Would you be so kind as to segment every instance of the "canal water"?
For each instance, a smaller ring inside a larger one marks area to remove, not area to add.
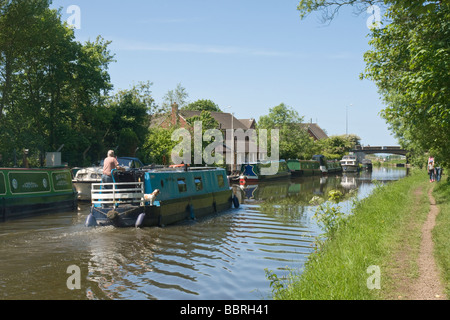
[[[107,227],[91,229],[84,226],[84,222],[89,212],[89,204],[80,204],[77,212],[60,213],[0,223],[0,299],[120,299],[135,300],[146,299],[169,300],[251,300],[270,299],[270,283],[265,274],[265,269],[272,270],[280,277],[287,275],[290,268],[300,270],[313,249],[314,238],[322,232],[313,218],[315,208],[308,204],[312,196],[325,196],[330,190],[337,189],[348,195],[351,189],[358,198],[365,198],[374,188],[373,180],[386,182],[406,177],[407,171],[401,168],[374,168],[372,173],[362,173],[350,176],[336,175],[325,177],[299,178],[244,187],[232,186],[241,202],[241,207],[197,221],[190,221],[162,228],[128,229],[118,229]],[[351,209],[351,201],[347,200],[340,204],[348,213]],[[80,289],[72,288],[79,283]]]

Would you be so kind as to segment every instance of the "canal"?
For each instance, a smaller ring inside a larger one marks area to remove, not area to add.
[[[85,227],[84,222],[89,212],[89,204],[80,204],[77,212],[51,214],[0,224],[0,299],[102,299],[217,300],[252,300],[269,299],[270,287],[265,275],[265,269],[273,270],[279,277],[287,274],[290,268],[301,269],[313,248],[314,238],[322,232],[313,218],[315,208],[309,205],[309,200],[314,196],[322,196],[335,188],[347,194],[354,189],[358,198],[367,197],[375,186],[373,180],[384,182],[400,179],[408,174],[405,168],[374,168],[372,173],[365,172],[351,176],[334,175],[326,177],[301,178],[244,187],[232,186],[241,201],[241,207],[197,221],[191,221],[163,228],[129,229],[117,229],[110,227],[91,229]],[[80,289],[69,289],[67,283],[72,274],[67,272],[74,266],[80,271]],[[347,200],[340,204],[348,213],[351,209],[351,201]]]

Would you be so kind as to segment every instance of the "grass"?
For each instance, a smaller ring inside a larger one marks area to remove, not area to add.
[[[280,285],[273,286],[273,299],[288,300],[292,299],[321,300],[362,300],[385,299],[393,294],[393,261],[404,246],[408,247],[406,259],[408,266],[401,266],[401,271],[413,277],[418,272],[415,262],[420,244],[420,230],[430,208],[427,196],[427,191],[431,186],[424,171],[414,171],[411,175],[401,180],[376,188],[371,196],[357,203],[353,211],[346,221],[337,231],[332,239],[325,242],[317,252],[311,255],[301,274],[293,270],[287,281]],[[447,228],[442,238],[439,251],[442,256],[442,268],[448,271],[448,249],[448,219],[439,225],[439,230]],[[370,275],[367,269],[372,266],[377,266],[381,272],[381,289],[370,290],[367,285]],[[450,198],[448,188],[441,182],[443,186],[436,190],[439,201],[443,204],[445,210],[449,209],[448,203]],[[420,196],[417,195],[417,190],[422,190]]]
[[[435,249],[435,256],[438,267],[439,267],[442,278],[442,283],[444,283],[447,297],[450,300],[450,181],[448,178],[446,181],[442,181],[436,185],[433,195],[440,210],[440,212],[436,220],[436,225],[433,231],[433,237]]]

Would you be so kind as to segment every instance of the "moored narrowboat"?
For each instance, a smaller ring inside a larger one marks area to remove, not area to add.
[[[334,173],[343,171],[342,170],[341,164],[339,161],[329,160],[323,155],[313,155],[312,160],[318,161],[320,165],[320,170],[322,174]]]
[[[240,184],[257,183],[257,182],[274,180],[278,179],[291,178],[291,173],[285,160],[280,160],[278,161],[269,161],[252,163],[242,164],[239,179]],[[278,170],[275,172],[270,172],[275,168]]]
[[[116,227],[145,227],[170,225],[188,219],[195,219],[230,209],[233,205],[238,208],[239,203],[228,183],[226,170],[218,168],[169,168],[150,170],[130,170],[123,172],[113,171],[114,183],[108,184],[92,184],[92,202],[91,211],[86,221],[86,226],[99,226],[112,225]]]
[[[74,210],[76,207],[77,196],[72,184],[72,175],[70,170],[66,168],[38,168],[34,169],[22,168],[0,168],[0,220],[5,221],[39,214],[65,210]]]
[[[290,169],[293,176],[308,176],[319,175],[322,173],[319,162],[315,160],[296,160],[292,159],[287,161],[288,168]]]

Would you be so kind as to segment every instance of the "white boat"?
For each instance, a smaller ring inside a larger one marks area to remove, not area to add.
[[[94,183],[101,183],[102,175],[103,168],[99,166],[95,166],[93,167],[89,167],[78,170],[72,182],[78,194],[78,200],[85,201],[91,201],[91,185]]]
[[[103,159],[99,166],[95,166],[83,168],[77,171],[75,176],[72,181],[73,185],[78,193],[78,200],[83,201],[91,201],[91,189],[93,183],[96,184],[101,183],[102,176],[103,170]],[[128,169],[138,169],[144,166],[142,162],[138,158],[128,157],[118,157],[119,166]]]
[[[344,156],[340,162],[341,162],[341,165],[343,172],[355,172],[359,171],[359,162],[357,159],[356,155],[347,155],[345,156]]]

